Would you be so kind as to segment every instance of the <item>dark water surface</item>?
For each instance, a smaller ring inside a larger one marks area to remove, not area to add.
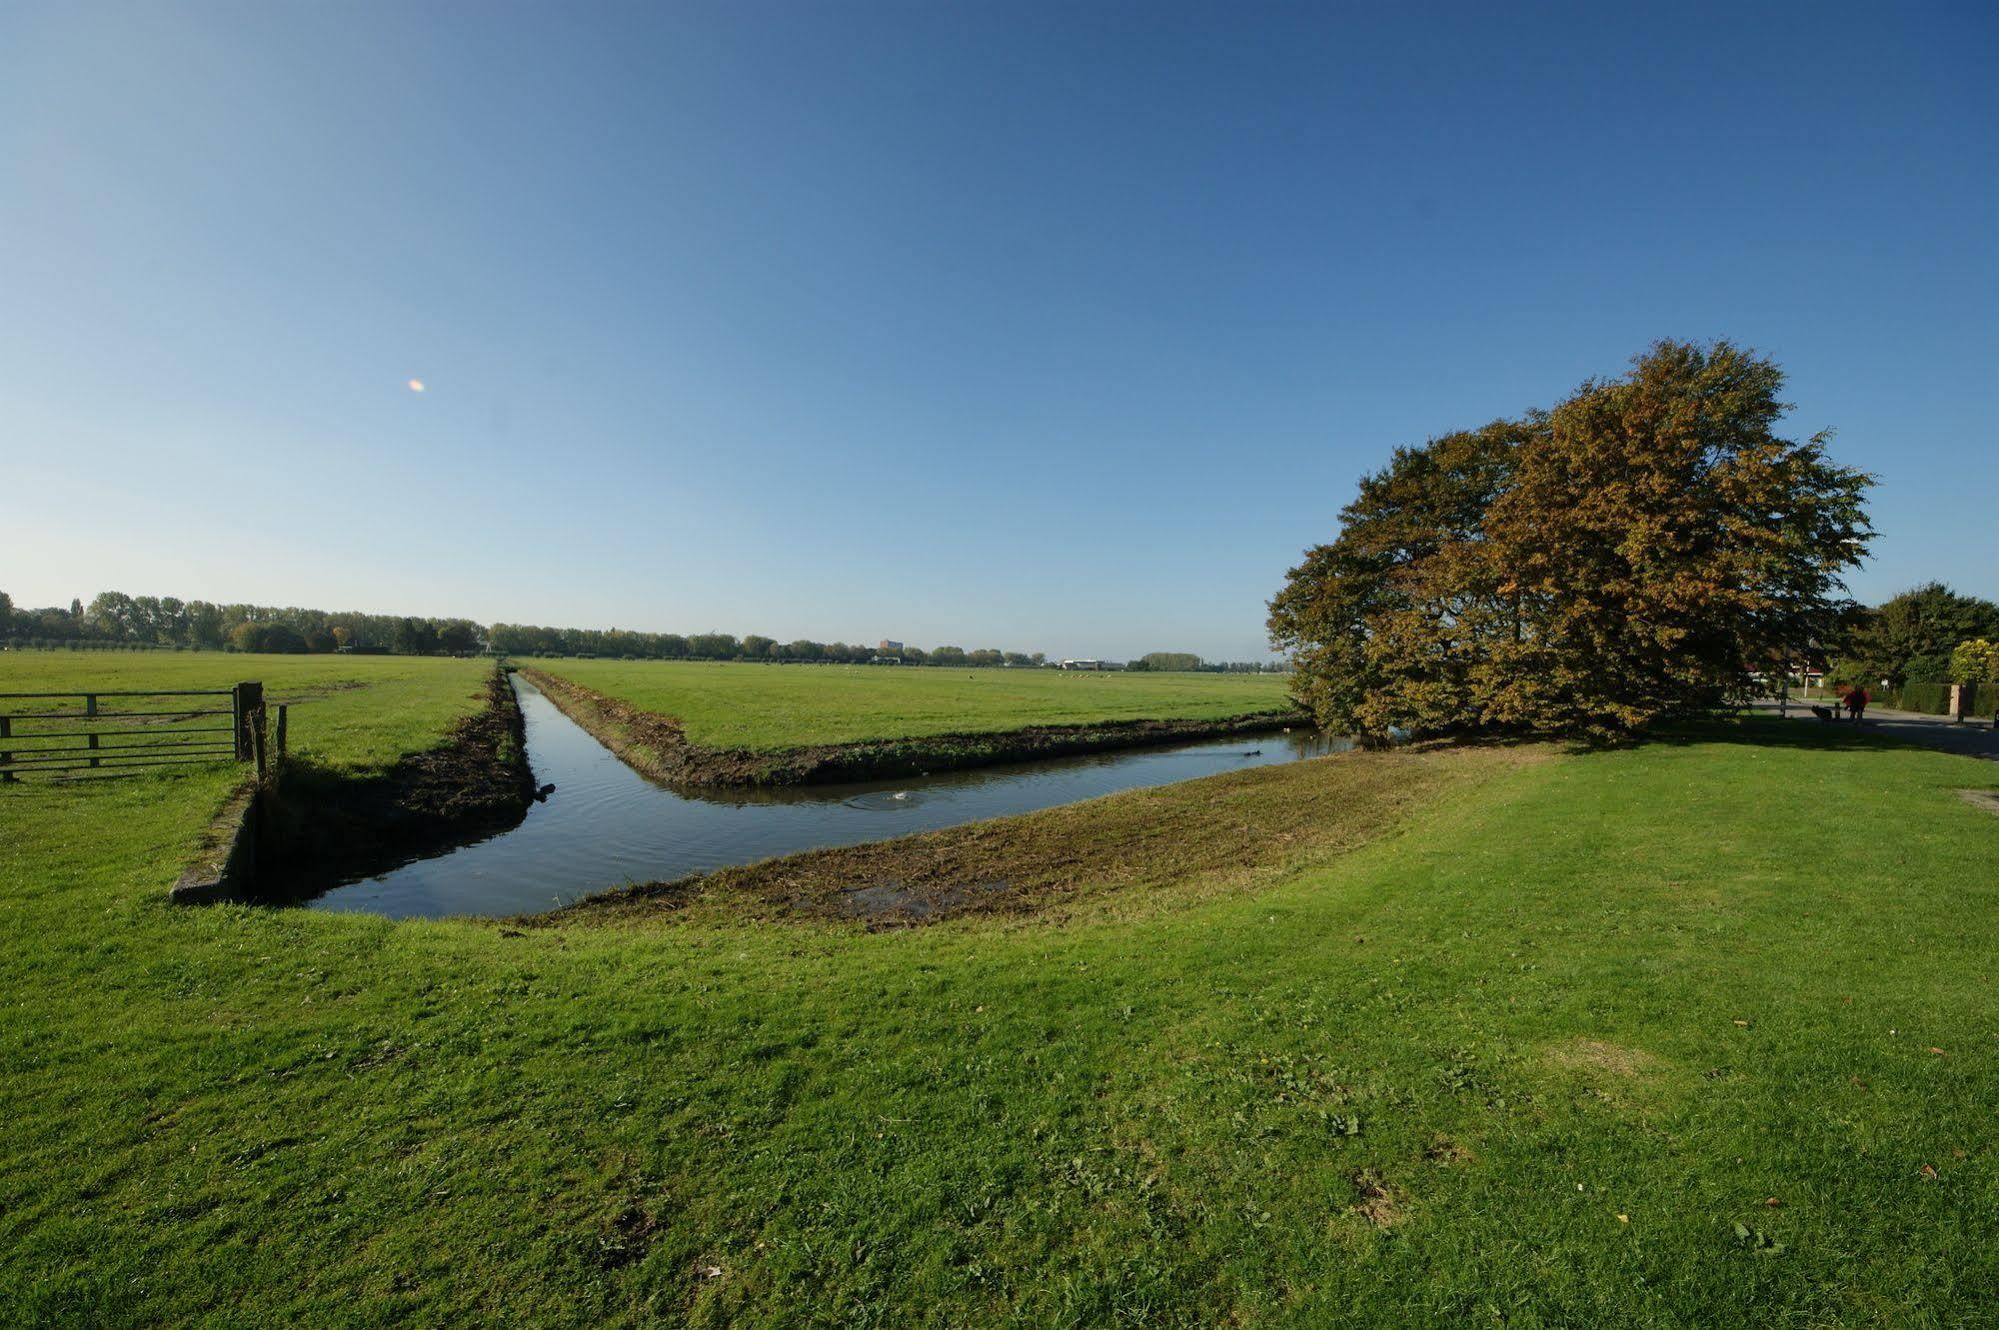
[[[543,911],[630,882],[664,880],[805,850],[861,843],[1056,806],[1128,789],[1167,784],[1246,767],[1284,763],[1341,750],[1351,745],[1304,728],[1166,748],[1123,751],[857,784],[677,793],[645,780],[554,707],[532,684],[515,676],[535,782],[557,786],[547,802],[533,806],[519,827],[372,878],[334,888],[308,903],[312,909],[376,912],[393,917],[502,916]]]

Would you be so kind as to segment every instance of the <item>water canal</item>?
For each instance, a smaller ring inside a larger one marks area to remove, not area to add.
[[[513,676],[526,723],[527,751],[536,782],[557,788],[513,830],[335,888],[310,900],[308,908],[379,913],[393,917],[504,916],[544,911],[626,883],[665,880],[806,850],[862,843],[1057,806],[1124,790],[1161,785],[1248,767],[1290,762],[1345,749],[1349,742],[1302,729],[1155,749],[1128,750],[870,783],[760,789],[672,790],[653,784],[632,770],[550,703],[531,682]]]

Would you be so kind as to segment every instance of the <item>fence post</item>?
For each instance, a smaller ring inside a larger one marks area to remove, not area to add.
[[[277,754],[281,759],[285,756],[287,749],[288,705],[280,703],[277,709],[276,742]]]
[[[11,716],[0,715],[0,741],[11,737]],[[0,783],[15,783],[16,777],[11,769],[0,770]],[[7,768],[12,761],[13,755],[11,751],[0,751],[0,768]]]
[[[236,761],[251,761],[258,756],[256,741],[253,737],[253,714],[261,711],[263,703],[261,682],[239,682],[232,691],[232,703],[234,715]]]

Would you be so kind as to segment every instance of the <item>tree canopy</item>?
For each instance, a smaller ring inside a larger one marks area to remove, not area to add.
[[[1978,638],[1961,643],[1953,652],[1950,660],[1949,681],[1962,684],[1986,685],[1999,684],[1999,642]]]
[[[1981,598],[1958,594],[1940,582],[1930,582],[1900,593],[1879,606],[1862,612],[1845,640],[1845,648],[1833,664],[1831,676],[1841,682],[1875,683],[1885,679],[1894,688],[1909,683],[1975,682],[1951,679],[1952,653],[1969,640],[1999,638],[1999,605]]]
[[[1203,658],[1196,653],[1186,652],[1157,651],[1144,654],[1135,664],[1141,664],[1146,670],[1189,672],[1202,670],[1204,663]]]
[[[1828,461],[1823,433],[1799,443],[1776,436],[1782,373],[1772,361],[1725,343],[1658,342],[1616,380],[1589,380],[1553,408],[1396,450],[1385,470],[1364,478],[1333,542],[1310,549],[1269,606],[1272,642],[1293,656],[1296,696],[1326,725],[1378,742],[1397,729],[1414,734],[1490,731],[1560,734],[1608,740],[1743,699],[1755,674],[1830,636],[1848,607],[1840,576],[1866,552],[1865,474]]]

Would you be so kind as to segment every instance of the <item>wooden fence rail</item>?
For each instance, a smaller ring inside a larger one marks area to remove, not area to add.
[[[265,705],[261,682],[244,682],[226,690],[102,690],[87,692],[0,692],[0,783],[14,783],[21,775],[113,771],[173,764],[226,761],[256,762],[260,777],[265,771]],[[190,705],[160,709],[163,699],[223,699],[225,706]],[[278,749],[284,750],[286,707],[279,706]],[[102,699],[140,699],[103,708]],[[225,716],[228,723],[188,724]]]

